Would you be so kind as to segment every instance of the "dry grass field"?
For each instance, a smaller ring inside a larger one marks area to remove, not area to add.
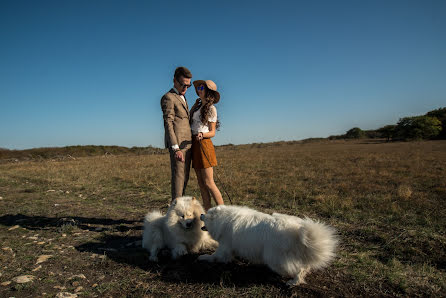
[[[218,166],[216,170],[234,204],[250,206],[266,213],[279,212],[321,220],[337,228],[341,241],[336,260],[326,269],[308,274],[306,285],[289,289],[281,278],[263,266],[249,264],[240,259],[230,264],[204,264],[196,261],[197,255],[189,255],[177,261],[164,257],[157,263],[149,262],[147,253],[139,247],[142,219],[149,209],[167,210],[170,190],[169,157],[165,154],[141,155],[110,155],[63,159],[47,159],[0,163],[0,297],[50,297],[66,292],[82,297],[207,296],[381,296],[446,296],[446,141],[391,143],[362,140],[345,141],[287,142],[217,147]],[[199,197],[195,174],[191,173],[187,194]],[[227,202],[221,183],[216,180]],[[21,280],[26,275],[30,281]]]

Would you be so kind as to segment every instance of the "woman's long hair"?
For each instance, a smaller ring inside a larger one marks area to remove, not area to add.
[[[211,113],[210,107],[212,106],[215,100],[215,95],[213,91],[208,89],[206,86],[205,89],[206,104],[202,105],[200,119],[203,124],[207,124]],[[216,128],[216,130],[218,130],[220,126],[220,122],[217,117]]]

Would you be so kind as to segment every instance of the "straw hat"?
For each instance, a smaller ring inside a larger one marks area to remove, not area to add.
[[[193,82],[194,87],[197,89],[197,87],[201,85],[205,85],[208,89],[214,92],[215,96],[214,104],[218,103],[220,99],[220,95],[218,91],[217,90],[217,85],[211,80],[198,80]],[[197,94],[198,94],[197,90],[196,89]]]

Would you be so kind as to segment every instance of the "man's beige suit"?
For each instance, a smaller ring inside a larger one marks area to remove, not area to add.
[[[189,120],[189,110],[187,104],[173,88],[161,98],[161,106],[163,114],[165,133],[165,144],[166,148],[169,148],[171,163],[171,187],[172,199],[183,196],[188,182],[190,169],[191,155],[191,150],[192,138]],[[177,161],[175,157],[175,152],[171,147],[176,144],[177,144],[182,152],[186,162]]]

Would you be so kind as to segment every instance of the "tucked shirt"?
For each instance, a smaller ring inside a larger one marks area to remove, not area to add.
[[[202,107],[200,109],[193,114],[191,126],[192,134],[196,135],[197,134],[201,132],[201,133],[205,133],[209,132],[209,126],[207,122],[204,124],[200,121]],[[217,122],[217,110],[214,105],[211,105],[210,108],[209,113],[208,122]]]

